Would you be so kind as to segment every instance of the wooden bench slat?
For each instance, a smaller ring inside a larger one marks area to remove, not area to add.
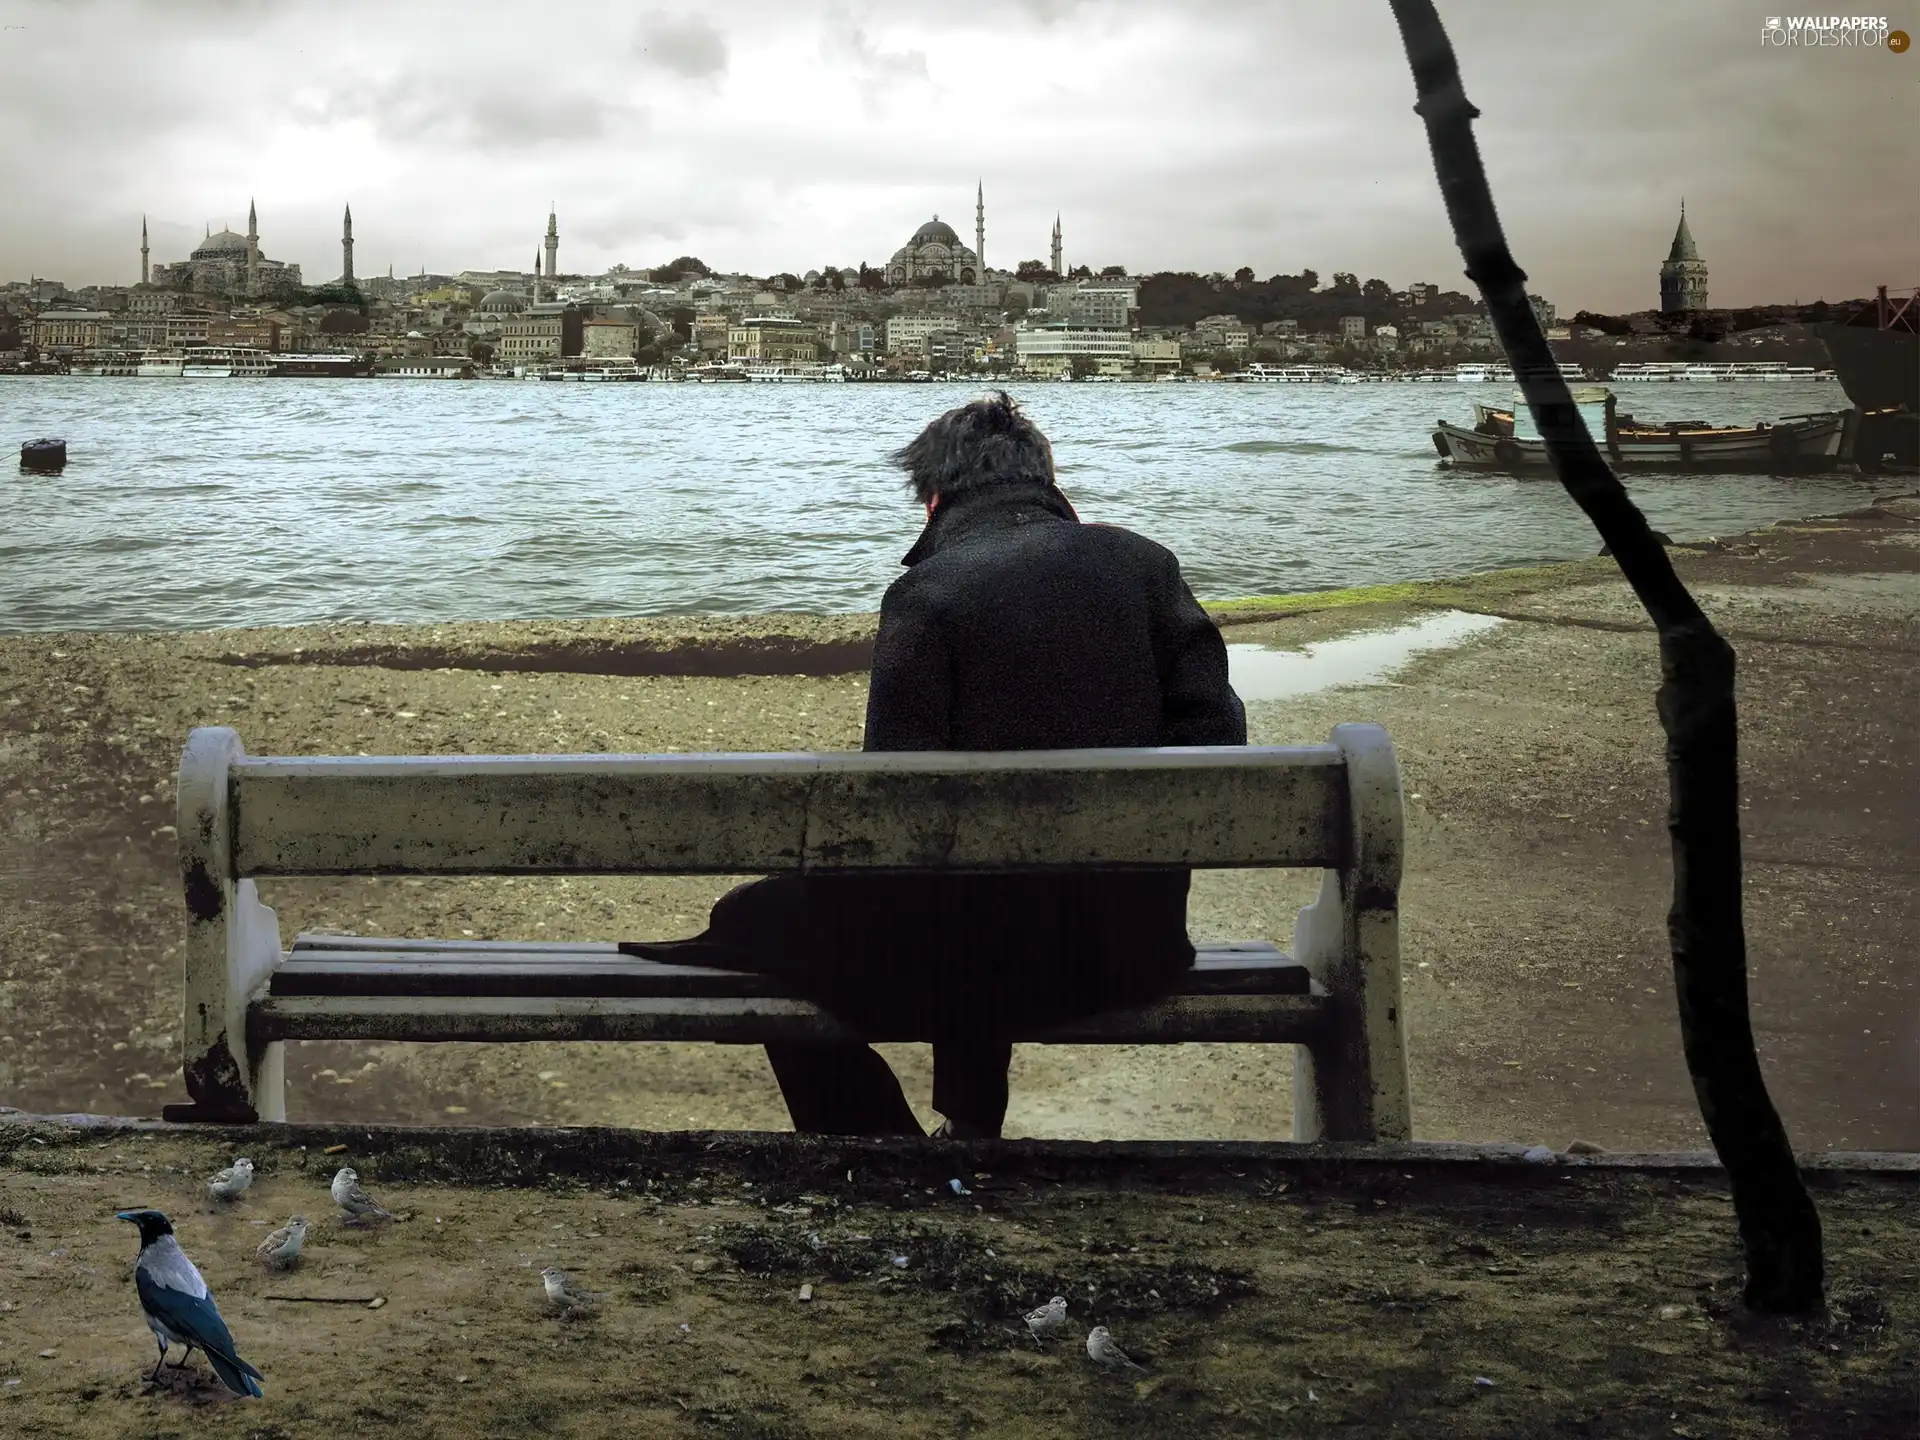
[[[620,997],[469,997],[436,999],[374,996],[293,997],[257,999],[250,1008],[249,1028],[258,1042],[311,1039],[434,1042],[481,1041],[684,1041],[757,1044],[793,1040],[863,1040],[911,1042],[924,1036],[856,1032],[809,1002],[791,999],[709,999]],[[1100,1044],[1229,1043],[1314,1043],[1324,1038],[1332,1019],[1332,1004],[1324,995],[1246,996],[1181,996],[1138,1009],[1110,1012],[1054,1029],[1016,1037],[1020,1042]]]
[[[403,948],[401,942],[369,939],[355,942],[362,947],[296,948],[270,980],[268,992],[272,997],[367,996],[458,997],[625,997],[738,999],[795,997],[800,993],[791,982],[755,973],[671,964],[618,954],[608,945],[550,943],[544,951],[521,948],[514,942],[476,942],[464,947],[430,941]],[[1305,995],[1311,988],[1307,970],[1268,942],[1235,942],[1230,945],[1197,947],[1196,963],[1180,993],[1187,995]]]
[[[1051,751],[672,755],[234,758],[227,771],[234,876],[444,874],[748,874],[826,869],[1052,870],[1081,868],[1343,866],[1351,844],[1344,753],[1327,745]]]

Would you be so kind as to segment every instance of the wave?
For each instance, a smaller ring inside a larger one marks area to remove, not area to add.
[[[1355,453],[1366,448],[1337,442],[1313,441],[1248,440],[1228,444],[1218,448],[1226,452],[1242,454],[1298,454],[1302,455]]]

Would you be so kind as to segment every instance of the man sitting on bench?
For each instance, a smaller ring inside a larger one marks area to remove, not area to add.
[[[1082,523],[1056,486],[1050,444],[1004,392],[945,413],[895,456],[928,520],[882,603],[863,740],[866,751],[1081,749],[1247,743],[1244,708],[1228,682],[1226,646],[1164,547],[1120,527]],[[621,949],[663,960],[790,977],[815,1001],[858,1030],[931,1039],[941,1137],[997,1138],[1007,1110],[1011,1036],[1109,1010],[1148,1003],[1176,990],[1195,953],[1186,931],[1187,870],[1081,871],[1054,873],[826,873],[775,877],[739,886],[717,901],[704,934],[688,941],[624,944]],[[771,1043],[767,1053],[798,1131],[869,1135],[923,1134],[888,1064],[864,1043]]]

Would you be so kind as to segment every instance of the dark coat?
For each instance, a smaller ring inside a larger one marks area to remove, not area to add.
[[[1225,642],[1183,581],[1176,558],[1162,546],[1120,527],[1080,523],[1060,492],[1037,486],[998,486],[943,502],[903,562],[910,568],[885,594],[874,654],[864,744],[865,750],[992,750],[1246,744],[1245,710],[1229,685]],[[1155,998],[1175,987],[1195,955],[1185,929],[1187,870],[1053,874],[820,874],[756,882],[722,897],[704,937],[677,945],[632,947],[659,958],[794,975],[818,1001],[860,1028],[932,1039],[987,1039]]]

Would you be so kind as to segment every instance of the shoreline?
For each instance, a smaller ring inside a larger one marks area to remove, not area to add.
[[[178,1073],[180,905],[172,777],[189,727],[232,724],[254,755],[855,750],[860,745],[873,617],[788,615],[0,636],[0,781],[12,819],[0,841],[0,1103],[29,1111],[148,1114],[185,1097]],[[1417,1137],[1557,1144],[1579,1137],[1615,1149],[1696,1149],[1703,1137],[1677,1041],[1663,916],[1670,880],[1654,635],[1611,560],[1597,558],[1446,580],[1262,598],[1212,607],[1232,643],[1293,651],[1455,608],[1501,617],[1473,637],[1357,682],[1247,705],[1255,744],[1314,743],[1344,720],[1378,720],[1394,739],[1407,798],[1408,862],[1401,923]],[[1845,514],[1797,520],[1670,553],[1739,656],[1748,924],[1755,1025],[1774,1090],[1800,1149],[1920,1149],[1920,1101],[1898,1082],[1920,1051],[1920,1030],[1887,1019],[1920,1013],[1920,980],[1908,958],[1920,922],[1920,529],[1920,498],[1892,498]],[[683,1046],[363,1046],[327,1043],[288,1053],[289,1111],[298,1118],[455,1124],[604,1124],[655,1129],[781,1129],[785,1114],[759,1051]],[[1044,1138],[1285,1139],[1292,1063],[1288,1047],[1021,1047],[1009,1133]],[[299,930],[538,939],[666,938],[698,932],[724,878],[276,882],[261,886],[288,939]],[[1285,872],[1200,872],[1189,922],[1196,939],[1286,938],[1317,877]],[[925,1115],[926,1047],[886,1047]]]

